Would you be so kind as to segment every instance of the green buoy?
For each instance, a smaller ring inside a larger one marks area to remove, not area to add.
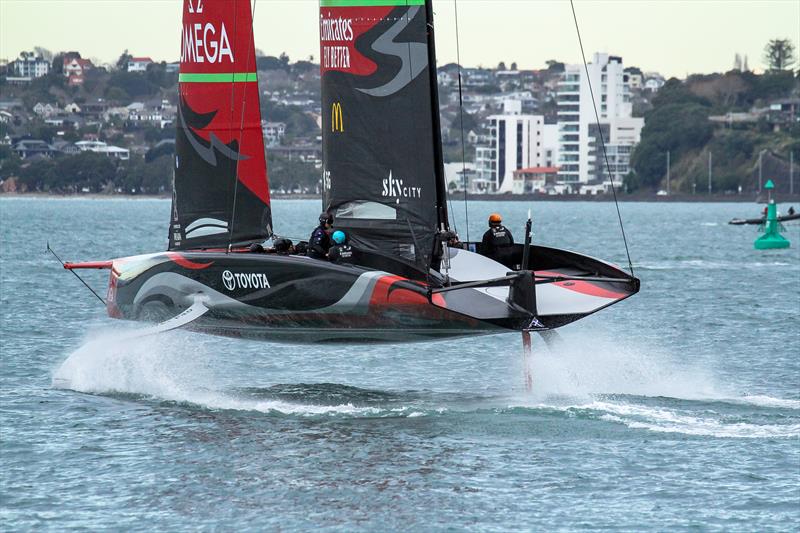
[[[775,249],[782,249],[790,247],[790,241],[785,238],[780,234],[783,228],[778,220],[777,213],[777,205],[773,199],[771,193],[774,186],[772,180],[768,180],[764,187],[770,193],[766,219],[762,226],[764,234],[754,241],[754,248],[758,250]]]

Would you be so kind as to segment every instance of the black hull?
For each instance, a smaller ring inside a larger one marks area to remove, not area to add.
[[[564,251],[535,247],[544,276],[567,272],[619,277],[618,281],[549,283],[538,288],[537,308],[532,311],[508,302],[509,286],[450,288],[443,292],[443,278],[422,280],[409,270],[400,275],[385,270],[347,264],[334,264],[301,256],[286,256],[273,254],[208,252],[169,252],[117,259],[112,262],[107,302],[109,316],[122,319],[148,321],[165,320],[190,307],[199,295],[204,299],[209,311],[186,327],[191,330],[231,337],[299,343],[341,342],[345,343],[412,342],[484,335],[515,331],[558,328],[630,296],[638,290],[638,281],[605,263]],[[510,268],[465,251],[452,251],[454,275],[457,257],[489,262],[505,274]],[[568,269],[556,270],[567,261],[572,263]]]

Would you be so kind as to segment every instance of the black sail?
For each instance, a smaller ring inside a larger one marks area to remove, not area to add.
[[[177,120],[175,170],[169,245],[170,250],[222,248],[264,241],[271,233],[270,199],[261,122],[250,0],[206,0],[201,3],[184,0],[182,50],[179,77],[180,99]]]
[[[448,229],[439,126],[438,101],[433,43],[431,5],[421,0],[389,0],[379,1],[322,0],[320,11],[324,193],[323,204],[336,216],[335,227],[346,232],[354,246],[403,257],[425,267],[437,265],[434,249],[436,231]]]

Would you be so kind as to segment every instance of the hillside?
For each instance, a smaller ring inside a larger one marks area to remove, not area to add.
[[[772,178],[779,192],[786,193],[790,187],[790,154],[794,153],[795,165],[800,157],[800,124],[797,120],[800,103],[800,80],[792,71],[775,72],[758,75],[748,72],[732,71],[722,75],[693,76],[684,81],[671,78],[652,100],[652,108],[645,115],[646,122],[640,143],[634,151],[632,159],[634,171],[626,177],[626,187],[630,193],[639,189],[667,190],[667,152],[669,152],[671,191],[688,193],[708,191],[710,158],[712,192],[719,193],[757,192],[759,188],[759,155],[761,159],[762,182]],[[800,172],[795,170],[795,194],[800,188]]]

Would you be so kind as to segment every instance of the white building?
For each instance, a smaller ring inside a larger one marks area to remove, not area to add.
[[[644,80],[645,78],[644,87],[645,89],[652,92],[657,92],[665,84],[665,80],[663,76],[658,73],[654,72],[649,72],[644,74]]]
[[[491,191],[501,193],[515,192],[513,184],[514,171],[525,168],[553,166],[558,150],[556,125],[545,125],[543,116],[521,114],[521,101],[504,101],[504,114],[488,116],[488,145],[476,147],[476,163],[477,179],[491,183]]]
[[[58,114],[61,110],[55,105],[48,103],[37,102],[33,107],[33,112],[37,115],[46,118]]]
[[[600,132],[605,143],[614,180],[620,182],[628,170],[631,148],[639,142],[644,120],[640,118],[633,118],[628,75],[624,70],[622,58],[602,53],[595,53],[592,61],[588,66],[591,92],[583,65],[567,65],[557,89],[559,149],[558,161],[560,181],[573,184],[587,184],[591,182],[603,181],[608,178],[601,143]],[[600,125],[598,129],[596,107]],[[594,106],[592,102],[592,91],[594,95]]]
[[[474,163],[453,162],[444,164],[445,180],[449,191],[453,192],[458,191],[462,191],[466,188],[469,193],[478,194],[485,193],[491,191],[492,183],[478,178]]]
[[[154,63],[150,57],[131,57],[127,64],[127,72],[146,72],[149,64]]]
[[[271,122],[262,120],[262,130],[265,141],[268,146],[275,146],[280,144],[284,136],[285,136],[286,124],[282,122]]]
[[[108,145],[104,142],[100,141],[80,141],[75,143],[75,145],[81,152],[89,151],[103,154],[109,157],[112,157],[121,160],[128,160],[130,156],[129,150],[120,147]]]
[[[50,62],[44,59],[40,56],[36,56],[33,52],[22,52],[17,60],[14,61],[14,72],[16,76],[23,78],[36,78],[44,76],[48,74],[50,69]]]

